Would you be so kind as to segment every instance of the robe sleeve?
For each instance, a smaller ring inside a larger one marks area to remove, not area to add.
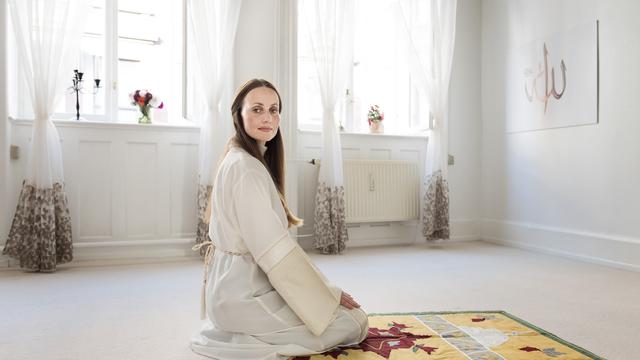
[[[291,236],[276,212],[273,206],[281,206],[279,202],[272,206],[271,179],[256,170],[249,170],[243,174],[235,186],[232,195],[239,227],[240,234],[259,267],[265,272],[271,284],[314,335],[320,336],[336,317],[342,290],[330,284],[299,245]]]

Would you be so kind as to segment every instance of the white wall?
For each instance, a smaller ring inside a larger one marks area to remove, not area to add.
[[[277,50],[279,37],[277,33],[281,0],[243,0],[236,37],[234,69],[234,88],[238,87],[248,80],[254,78],[263,78],[277,85]]]
[[[65,182],[65,190],[72,219],[72,229],[75,261],[106,259],[183,257],[196,255],[191,249],[196,232],[197,168],[199,129],[195,127],[106,123],[78,122],[61,120],[55,122],[61,141]],[[11,161],[9,200],[6,205],[12,216],[18,200],[30,145],[32,125],[30,120],[13,120],[12,143],[20,147],[21,157]],[[2,248],[6,238],[2,238],[0,244]]]
[[[176,189],[166,182],[177,160],[186,158],[187,153],[173,150],[193,147],[197,140],[191,130],[165,131],[152,127],[143,129],[133,125],[129,128],[116,124],[99,129],[89,126],[77,128],[71,123],[59,128],[63,141],[64,162],[74,227],[74,239],[79,246],[77,253],[79,259],[87,259],[150,256],[176,256],[188,250],[184,241],[190,235],[183,231],[174,231],[174,227],[182,229],[190,219],[183,219],[173,227],[170,219],[176,219],[175,208],[188,212],[193,206],[188,202],[196,199],[182,180]],[[452,236],[459,240],[478,239],[479,200],[480,106],[478,95],[480,85],[479,68],[480,4],[473,0],[459,0],[457,37],[451,84],[450,121],[450,148],[457,162],[450,169]],[[294,124],[295,96],[291,91],[295,64],[288,63],[290,44],[296,40],[288,16],[290,0],[244,0],[242,6],[234,51],[234,88],[251,78],[258,77],[272,81],[280,89],[285,104],[283,118]],[[410,149],[422,167],[425,139],[346,135],[344,139],[345,155],[357,150],[360,157],[384,152],[392,159],[403,158]],[[289,149],[308,149],[297,153],[289,153],[287,190],[290,203],[304,207],[316,191],[308,186],[299,188],[298,176],[306,176],[296,171],[297,160],[316,157],[314,144],[319,143],[319,134],[303,134],[289,128]],[[12,142],[21,145],[21,159],[11,162],[11,184],[5,204],[9,204],[6,218],[11,219],[20,189],[21,178],[29,140],[28,122],[16,121]],[[386,234],[381,238],[369,239],[367,231],[352,230],[354,245],[394,243],[412,240],[406,226],[395,224],[374,232]],[[153,190],[127,200],[126,186],[113,181],[96,181],[102,178],[114,179],[133,176],[138,183],[155,179],[159,181]],[[96,178],[96,173],[84,173],[85,161],[94,155],[109,164],[95,170],[105,172]],[[127,173],[127,163],[145,158],[156,164],[141,172]],[[106,193],[113,199],[110,209],[92,208],[87,199],[96,198],[96,208],[105,200]],[[173,193],[184,193],[187,202],[172,206]],[[140,218],[135,210],[153,212],[151,221]],[[195,168],[179,170],[185,176],[195,175]],[[300,212],[306,212],[307,224],[311,224],[310,210],[301,208]],[[160,202],[157,207],[147,208],[148,201]],[[126,153],[142,147],[141,152]],[[160,137],[155,140],[149,137],[154,134]],[[123,215],[123,210],[133,215]]]
[[[6,28],[8,25],[7,16],[7,5],[6,1],[0,1],[0,95],[0,125],[0,220],[0,244],[4,243],[8,232],[9,213],[13,213],[7,205],[8,171],[11,124],[7,121],[8,116],[7,105],[7,95],[6,44]],[[2,260],[0,259],[0,267]]]
[[[454,51],[450,88],[449,118],[450,122],[449,133],[449,153],[454,156],[454,165],[449,167],[450,203],[450,213],[453,235],[460,234],[479,234],[478,221],[480,217],[481,201],[480,179],[481,113],[480,91],[481,17],[481,2],[474,0],[458,0],[456,35],[456,45]]]
[[[640,3],[633,0],[563,0],[526,1],[486,0],[482,6],[482,149],[483,237],[490,240],[628,268],[640,269],[640,186],[640,143],[637,138],[640,133],[640,41]],[[505,134],[505,108],[506,52],[511,47],[570,29],[577,25],[599,19],[599,124],[512,134]]]

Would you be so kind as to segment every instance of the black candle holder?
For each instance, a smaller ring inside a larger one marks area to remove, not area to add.
[[[75,92],[76,96],[76,120],[80,120],[80,115],[79,111],[80,107],[79,100],[79,93],[86,94],[96,94],[101,87],[100,85],[101,79],[94,79],[94,86],[92,91],[85,91],[83,85],[83,77],[84,73],[79,71],[80,70],[74,69],[74,75],[72,79],[72,85],[69,89],[71,93]]]

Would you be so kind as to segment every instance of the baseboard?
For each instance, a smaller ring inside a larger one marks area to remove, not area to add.
[[[179,238],[181,239],[131,240],[96,242],[74,242],[74,260],[66,266],[79,266],[142,263],[164,261],[176,261],[199,257],[198,253],[191,250],[194,240],[193,238]],[[403,245],[413,244],[423,241],[416,230],[417,222],[410,222],[377,223],[363,224],[350,224],[348,229],[350,238],[348,247],[382,246]],[[478,221],[470,219],[451,220],[451,237],[449,242],[459,242],[479,240]],[[5,256],[0,256],[0,269],[10,269],[18,267],[17,261],[12,260]],[[298,240],[303,249],[308,250],[313,249],[313,237],[302,234]]]
[[[450,241],[455,242],[474,241],[480,239],[479,225],[479,221],[476,219],[455,219],[450,221],[451,233]]]
[[[392,222],[353,224],[348,224],[349,241],[347,246],[351,248],[359,247],[380,246],[407,245],[424,241],[417,230],[417,221],[410,221],[408,222]],[[457,219],[450,222],[451,230],[451,234],[449,242],[460,242],[480,240],[478,221],[471,219]],[[303,249],[308,250],[313,249],[313,234],[302,234],[297,240]]]
[[[97,242],[82,242],[74,243],[74,260],[67,264],[60,265],[60,267],[107,265],[180,261],[198,257],[199,253],[190,249],[194,243],[194,239],[190,238],[179,238],[181,239],[132,240]],[[18,268],[18,264],[16,260],[11,260],[7,257],[0,256],[0,269],[13,269]]]
[[[640,239],[608,234],[600,234],[534,224],[487,219],[482,219],[481,224],[481,240],[501,245],[511,246],[529,250],[568,258],[633,271],[640,271]]]

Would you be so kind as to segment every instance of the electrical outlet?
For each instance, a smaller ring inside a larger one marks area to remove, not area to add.
[[[10,159],[15,160],[19,159],[19,147],[15,145],[11,145],[10,148]]]
[[[454,156],[449,154],[448,157],[448,165],[454,165]]]

